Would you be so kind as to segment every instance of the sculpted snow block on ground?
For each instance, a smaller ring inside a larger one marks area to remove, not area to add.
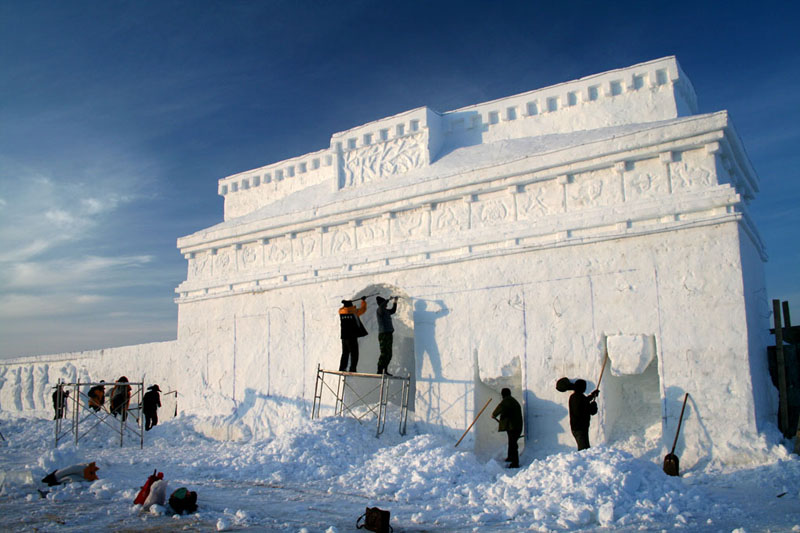
[[[653,340],[632,373],[618,371],[630,348],[617,347],[617,372],[607,372],[589,439],[595,444],[646,435],[670,447],[684,392],[692,393],[677,449],[684,468],[711,457],[738,461],[776,414],[776,393],[769,380],[764,349],[768,332],[763,266],[767,253],[746,208],[758,191],[758,177],[725,110],[700,115],[692,85],[674,58],[669,57],[443,113],[424,107],[332,134],[328,148],[222,178],[217,189],[226,203],[222,222],[177,240],[187,263],[187,279],[177,287],[178,329],[175,342],[44,360],[21,359],[2,366],[0,409],[44,416],[47,392],[63,369],[96,380],[124,374],[180,390],[181,411],[220,417],[217,435],[243,439],[271,424],[265,399],[278,399],[287,410],[309,411],[316,367],[336,369],[340,355],[337,309],[341,300],[370,295],[399,296],[391,373],[412,376],[412,415],[419,428],[456,439],[487,400],[507,386],[523,406],[525,457],[541,457],[573,449],[564,396],[553,388],[558,377],[583,378],[593,389],[603,360],[603,338],[621,334]],[[480,419],[465,443],[485,457],[501,458],[505,445],[492,420]],[[372,297],[364,321],[371,334],[361,339],[359,369],[376,369],[379,350]],[[134,350],[146,357],[111,357]]]

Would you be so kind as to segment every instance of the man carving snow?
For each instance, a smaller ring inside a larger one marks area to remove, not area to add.
[[[599,389],[594,391],[587,396],[583,396],[587,386],[585,379],[577,379],[572,386],[573,393],[569,399],[570,426],[578,447],[578,451],[590,448],[589,435],[590,417],[598,412],[598,408],[595,399],[599,393]]]
[[[376,299],[378,306],[376,313],[378,325],[378,337],[380,350],[380,354],[378,362],[377,373],[392,376],[388,371],[388,366],[392,357],[393,334],[394,330],[391,316],[396,312],[397,306],[397,296],[394,297],[394,305],[390,308],[387,307],[388,300],[378,296]]]
[[[359,317],[365,313],[367,307],[366,297],[362,297],[360,306],[357,310],[353,305],[353,302],[349,300],[342,300],[342,308],[339,309],[339,314],[341,331],[342,353],[339,368],[340,371],[346,371],[349,359],[349,371],[354,373],[357,372],[357,366],[359,355],[358,338],[368,335]]]
[[[498,431],[506,431],[508,439],[508,448],[506,461],[509,463],[508,468],[519,468],[518,441],[521,435],[523,426],[522,413],[520,404],[511,396],[511,392],[509,388],[502,388],[501,393],[502,399],[500,403],[494,410],[491,417],[499,422]]]

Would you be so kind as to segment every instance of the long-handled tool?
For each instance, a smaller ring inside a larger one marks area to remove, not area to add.
[[[484,411],[488,406],[492,399],[490,398],[476,416],[472,422],[458,441],[454,446],[457,447],[473,426]]]
[[[607,340],[608,339],[604,338],[604,356],[600,374],[596,385],[595,392],[599,392],[600,383],[602,379],[607,362],[609,357],[608,352],[607,344]]]
[[[677,429],[671,452],[665,456],[664,460],[663,469],[666,474],[672,476],[679,476],[679,458],[674,454],[680,430],[686,404],[689,395],[687,391],[685,395]]]

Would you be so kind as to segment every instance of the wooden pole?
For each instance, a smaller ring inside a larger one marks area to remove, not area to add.
[[[599,390],[600,385],[608,359],[607,336],[605,336],[603,341],[604,345],[604,356],[600,374],[598,380],[595,390]]]
[[[777,299],[773,299],[773,312],[774,318],[776,350],[777,367],[779,390],[780,414],[780,428],[785,437],[791,437],[787,433],[789,425],[788,418],[788,407],[787,386],[785,368],[785,358],[783,348],[783,334],[781,320],[781,302]]]
[[[490,398],[476,416],[472,422],[458,441],[454,446],[457,447],[473,426],[481,415],[488,406],[492,399]]]

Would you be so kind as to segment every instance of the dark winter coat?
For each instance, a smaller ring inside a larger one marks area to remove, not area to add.
[[[161,407],[160,396],[159,392],[154,390],[150,390],[144,394],[143,399],[142,406],[144,414],[152,414],[156,413],[158,408]]]
[[[354,339],[363,336],[361,323],[359,317],[365,313],[367,306],[366,301],[362,300],[359,308],[357,309],[353,306],[344,306],[339,309],[340,327],[340,338],[345,339]]]
[[[378,333],[390,333],[394,332],[391,315],[395,314],[397,307],[397,302],[396,300],[391,308],[385,305],[379,305],[376,313],[378,325]]]
[[[570,426],[572,431],[588,431],[590,424],[590,417],[598,412],[597,403],[592,399],[590,399],[582,393],[576,391],[570,396],[569,403]]]
[[[506,396],[494,410],[492,414],[492,418],[499,418],[499,426],[498,431],[504,431],[521,433],[523,425],[522,412],[520,404],[512,396]]]
[[[104,405],[105,395],[104,386],[98,385],[91,388],[88,393],[89,402],[88,403],[89,407],[92,407],[98,410]]]

